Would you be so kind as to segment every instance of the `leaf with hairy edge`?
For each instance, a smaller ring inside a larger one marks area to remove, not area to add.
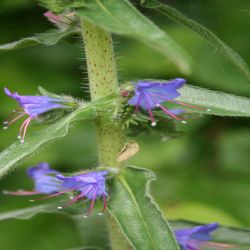
[[[218,51],[229,61],[250,81],[250,72],[248,66],[238,53],[237,53],[213,33],[205,27],[197,22],[187,17],[180,12],[174,8],[166,4],[161,3],[156,0],[146,0],[142,5],[146,7],[155,9],[164,15],[192,30],[203,38]]]
[[[250,249],[250,231],[249,229],[239,228],[225,227],[227,226],[220,225],[218,229],[212,233],[212,240],[210,241],[216,242],[235,245],[234,247],[230,248],[224,248],[227,249],[237,250],[246,249],[244,250]],[[175,221],[171,221],[170,223],[174,229],[178,229],[189,228],[194,227],[202,224],[199,224],[195,222],[186,221],[182,220],[179,220]]]
[[[31,219],[31,218],[39,213],[55,213],[62,212],[58,210],[56,206],[54,206],[51,204],[42,204],[44,205],[39,205],[26,208],[19,209],[15,210],[7,211],[9,212],[0,213],[0,221],[2,221],[10,219],[19,219],[24,220]]]
[[[202,105],[205,109],[204,110],[194,109],[190,109],[191,112],[201,113],[211,115],[225,116],[244,117],[250,117],[250,100],[249,98],[237,96],[225,93],[209,90],[189,85],[186,85],[178,91],[182,94],[177,100],[183,101],[183,102],[202,107]],[[212,110],[206,111],[206,107]]]
[[[23,38],[17,41],[6,44],[0,45],[0,53],[3,52],[19,49],[28,47],[41,44],[42,45],[51,46],[56,44],[61,40],[79,33],[79,28],[72,28],[65,30],[59,30],[55,29],[44,33],[41,33],[31,37]]]
[[[147,44],[147,45],[160,52],[167,57],[184,73],[190,73],[190,61],[189,57],[183,49],[175,42],[162,30],[158,27],[146,17],[139,12],[129,1],[125,0],[88,0],[85,8],[80,8],[76,10],[80,16],[89,20],[99,26],[109,31],[114,33],[131,37],[135,38]]]
[[[156,249],[160,250],[165,249],[177,250],[179,248],[171,231],[168,224],[150,195],[149,188],[150,182],[155,179],[155,175],[151,171],[144,169],[133,167],[128,167],[116,178],[111,181],[112,190],[112,194],[108,203],[108,210],[120,227],[123,233],[134,248],[138,250],[152,250]]]
[[[25,143],[21,144],[19,140],[14,143],[8,148],[1,152],[0,157],[0,177],[7,173],[18,163],[34,153],[50,142],[63,137],[68,133],[71,124],[79,120],[86,120],[95,118],[96,114],[96,110],[94,106],[90,104],[86,104],[81,106],[77,109],[71,113],[61,118],[57,121],[53,123],[48,125],[42,129],[29,133],[26,138]]]

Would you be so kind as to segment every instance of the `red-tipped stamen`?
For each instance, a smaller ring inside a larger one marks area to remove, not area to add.
[[[3,191],[4,194],[9,195],[23,196],[30,195],[34,195],[41,194],[40,192],[34,191],[18,191],[14,192],[10,191]]]
[[[190,105],[186,103],[172,99],[166,97],[161,95],[155,94],[150,94],[153,95],[156,97],[159,97],[167,101],[179,104],[180,105],[185,106],[189,108],[197,109],[202,110],[208,110],[208,109],[193,105]]]
[[[70,201],[65,205],[63,207],[59,207],[63,209],[69,206],[74,203],[78,200],[82,198],[83,197],[93,189],[93,187],[90,187],[86,192],[82,193],[80,193],[80,194],[76,196]]]
[[[19,130],[19,133],[18,138],[21,139],[22,137],[22,132],[24,127],[28,121],[28,119],[26,119],[22,124]]]
[[[146,103],[147,108],[151,121],[151,126],[156,126],[155,118],[154,118],[150,105],[149,101],[146,95],[145,94],[145,98],[144,99]]]
[[[81,187],[87,184],[83,184],[72,188],[66,189],[60,192],[53,194],[40,198],[33,200],[32,199],[32,203],[33,201],[37,201],[46,199],[54,197],[68,192],[72,191]]]
[[[13,119],[14,120],[8,121],[9,122],[5,125],[9,126],[14,123],[21,118],[27,114],[24,112],[22,113]]]
[[[180,121],[184,121],[178,117],[170,112],[170,111],[160,104],[156,104],[156,106],[161,108],[165,113],[174,119]]]
[[[87,217],[88,216],[92,213],[96,199],[97,193],[97,188],[96,190],[93,197],[90,207],[87,213]]]
[[[25,136],[27,131],[27,129],[32,119],[29,117],[26,121],[24,126],[23,133],[21,141],[23,144]]]

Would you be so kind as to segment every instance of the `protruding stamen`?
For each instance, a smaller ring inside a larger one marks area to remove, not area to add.
[[[160,104],[156,104],[156,106],[161,108],[165,113],[174,119],[182,122],[182,120],[178,117],[170,112],[170,111]]]
[[[26,134],[27,129],[32,119],[30,117],[25,121],[27,121],[25,125],[24,126],[23,135],[21,141],[21,143],[24,143],[24,139]]]
[[[29,195],[33,195],[40,194],[39,192],[35,191],[29,191],[19,190],[15,192],[9,191],[3,191],[4,194],[9,195],[24,196]]]
[[[22,113],[12,120],[8,122],[6,121],[8,123],[8,127],[9,126],[14,123],[21,118],[27,114],[24,112],[22,112]]]
[[[93,197],[90,207],[87,213],[87,215],[90,215],[92,211],[93,210],[97,195],[97,190],[96,190]]]
[[[151,126],[154,126],[152,127],[156,126],[156,123],[151,109],[149,101],[147,97],[148,96],[145,96],[145,100],[147,108],[151,121]]]

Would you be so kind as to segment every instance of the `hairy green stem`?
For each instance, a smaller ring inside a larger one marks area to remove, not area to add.
[[[116,94],[118,91],[118,87],[117,74],[114,54],[111,34],[97,26],[84,19],[81,20],[82,28],[82,32],[84,41],[86,58],[87,62],[89,82],[90,91],[92,100],[96,100],[112,94]],[[99,164],[103,166],[117,167],[121,167],[121,163],[118,165],[117,158],[119,153],[123,147],[125,142],[125,137],[121,127],[110,118],[109,120],[100,117],[96,119],[96,129]],[[109,217],[109,223],[110,239],[113,250],[123,250],[128,249],[127,244],[116,223]]]
[[[92,101],[112,94],[116,94],[118,90],[118,84],[115,60],[111,35],[107,32],[87,21],[83,19],[82,23],[83,29],[83,35],[85,46],[85,52],[87,61],[89,82],[91,97]],[[110,119],[110,121],[99,118],[96,122],[97,140],[99,159],[99,163],[102,165],[115,167],[118,166],[117,159],[118,154],[124,145],[124,135],[122,129]]]

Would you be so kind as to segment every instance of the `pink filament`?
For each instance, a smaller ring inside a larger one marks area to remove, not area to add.
[[[81,184],[81,185],[71,188],[63,190],[63,191],[53,194],[40,198],[33,200],[34,201],[42,200],[54,197],[68,192],[72,191],[81,187],[85,185],[86,184]]]
[[[25,115],[27,114],[24,112],[22,113],[15,118],[9,122],[8,123],[7,125],[9,126],[14,123]]]
[[[163,111],[174,119],[180,121],[182,121],[180,118],[173,114],[163,106],[159,104],[158,105]]]
[[[23,131],[22,140],[23,142],[26,134],[26,132],[28,127],[32,119],[29,117],[29,118],[25,120],[21,127],[21,128],[24,127]]]
[[[187,104],[180,101],[174,100],[161,95],[155,94],[150,94],[155,96],[158,97],[159,97],[167,101],[179,104],[183,106],[185,106],[191,108],[203,110],[207,110],[204,108],[202,108],[200,107]]]
[[[86,192],[82,193],[81,193],[73,198],[72,200],[62,207],[63,208],[65,208],[76,202],[77,200],[83,197],[93,189],[93,187],[90,187]]]
[[[152,122],[153,125],[155,122],[155,121],[152,111],[150,107],[150,104],[148,99],[146,95],[145,94],[145,99],[144,99],[146,102],[147,109],[151,120]]]
[[[95,202],[97,194],[97,188],[94,194],[94,196],[92,200],[91,205],[87,213],[87,215],[90,215],[93,209]]]
[[[14,192],[8,191],[4,191],[4,194],[11,195],[24,196],[29,195],[33,195],[40,194],[40,192],[34,191],[18,191]]]

